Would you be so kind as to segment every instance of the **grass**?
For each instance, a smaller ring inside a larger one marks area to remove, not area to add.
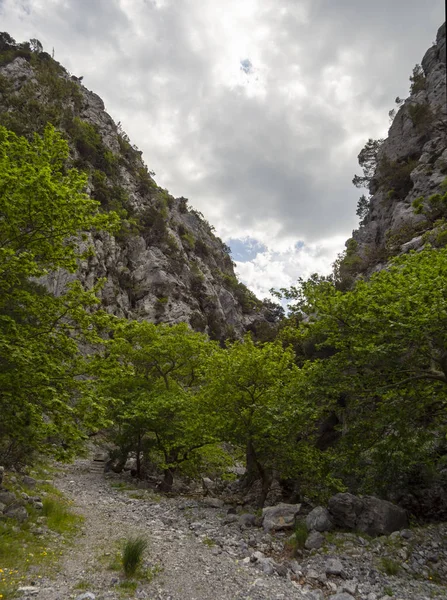
[[[393,576],[398,574],[400,570],[400,564],[396,561],[388,557],[383,557],[381,560],[381,570],[386,574],[390,576]]]
[[[216,544],[216,542],[212,539],[207,536],[206,536],[202,539],[202,543],[207,546],[210,547],[214,547]]]
[[[80,517],[70,512],[69,507],[69,502],[54,495],[52,496],[48,496],[43,499],[43,508],[42,513],[47,519],[46,523],[47,523],[48,528],[61,534],[73,532],[76,528],[80,520]]]
[[[298,521],[295,526],[294,532],[287,542],[287,547],[292,556],[296,555],[298,550],[302,550],[305,546],[305,543],[308,536],[308,530],[305,521]]]
[[[392,597],[394,593],[391,587],[387,586],[385,588],[384,586],[383,593],[386,595]]]
[[[76,590],[82,591],[86,591],[90,589],[91,588],[91,584],[86,580],[80,580],[80,581],[76,583],[73,589]]]
[[[49,494],[43,499],[44,509],[39,510],[27,505],[29,517],[25,522],[19,523],[12,519],[0,520],[0,600],[8,600],[14,597],[18,587],[29,584],[30,579],[37,581],[44,576],[51,574],[63,553],[63,549],[82,521],[81,517],[71,513],[69,503],[61,496],[60,492],[48,484],[38,484],[30,493],[37,495]],[[25,489],[21,484],[9,482],[6,477],[5,486],[18,495]],[[35,535],[34,531],[38,527],[50,530],[47,534]],[[55,539],[50,532],[62,533],[64,537]],[[45,522],[41,523],[36,519],[45,516]]]
[[[147,547],[148,543],[146,539],[142,537],[134,537],[126,540],[123,546],[121,561],[126,578],[134,575],[141,564],[144,552]]]

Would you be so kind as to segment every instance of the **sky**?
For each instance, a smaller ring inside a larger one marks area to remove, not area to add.
[[[108,112],[142,151],[148,168],[156,173],[156,182],[176,196],[186,196],[193,207],[199,209],[231,248],[238,276],[262,299],[270,289],[289,286],[314,272],[326,273],[357,225],[356,206],[360,191],[350,183],[358,169],[357,156],[368,138],[386,137],[395,97],[407,97],[411,71],[434,41],[444,17],[444,0],[181,0],[0,0],[0,28],[21,42],[36,37],[50,53],[74,75],[83,77],[83,84],[101,96]]]

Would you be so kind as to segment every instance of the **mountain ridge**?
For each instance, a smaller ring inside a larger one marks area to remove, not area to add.
[[[76,277],[89,288],[101,277],[106,281],[99,295],[103,306],[107,311],[120,316],[174,324],[183,321],[189,323],[193,329],[206,332],[214,339],[241,337],[248,329],[269,336],[276,317],[272,307],[259,301],[249,289],[236,278],[229,248],[213,233],[214,229],[199,212],[189,207],[186,197],[175,198],[155,183],[154,174],[148,170],[139,151],[107,112],[101,98],[82,84],[82,79],[71,75],[44,50],[38,40],[18,44],[5,32],[0,37],[0,123],[18,134],[28,136],[42,132],[47,123],[51,123],[67,137],[72,151],[73,165],[89,174],[88,193],[100,202],[105,210],[116,210],[121,216],[123,224],[118,236],[88,233],[85,243],[93,246],[94,252],[91,257],[81,262]],[[56,294],[73,278],[66,272],[50,274],[45,283]]]

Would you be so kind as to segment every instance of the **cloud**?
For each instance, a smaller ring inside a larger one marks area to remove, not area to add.
[[[255,274],[285,281],[320,267],[332,251],[336,239],[340,249],[356,224],[355,208],[359,193],[350,183],[357,168],[356,156],[368,138],[386,136],[389,112],[396,96],[407,96],[410,72],[432,42],[443,19],[443,0],[422,3],[418,0],[378,0],[374,3],[355,0],[243,0],[95,0],[3,0],[0,4],[2,27],[18,40],[38,38],[47,50],[55,49],[55,57],[104,99],[108,111],[140,148],[150,169],[156,171],[158,183],[177,196],[188,196],[192,205],[201,210],[225,240],[253,238],[269,248],[239,268],[242,277],[258,290]],[[301,250],[294,246],[300,239],[304,246]]]

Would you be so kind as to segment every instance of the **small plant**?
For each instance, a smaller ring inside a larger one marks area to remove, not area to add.
[[[394,592],[390,586],[385,586],[387,587],[384,587],[383,591],[385,595],[392,597]]]
[[[203,544],[209,547],[214,547],[216,544],[216,542],[212,539],[207,536],[202,540],[202,542]]]
[[[141,537],[134,537],[125,541],[123,548],[121,560],[125,575],[128,577],[133,576],[140,565],[142,560],[143,553],[147,547],[147,540]]]
[[[305,543],[308,536],[308,529],[306,523],[303,521],[301,521],[296,524],[295,528],[294,535],[296,542],[297,548],[304,548]]]
[[[305,521],[301,521],[296,523],[294,532],[290,538],[288,539],[287,546],[292,556],[295,556],[298,550],[302,550],[305,546],[305,544],[308,534],[308,530]]]
[[[121,581],[118,585],[121,590],[131,592],[135,592],[138,586],[138,582],[134,580],[123,580],[125,581]]]
[[[43,499],[43,508],[42,513],[47,519],[47,524],[49,528],[59,533],[62,533],[74,530],[81,517],[70,512],[67,502],[56,496],[48,496]]]
[[[381,568],[383,572],[390,576],[393,576],[398,574],[400,570],[400,564],[396,561],[388,557],[383,557],[381,560]]]

